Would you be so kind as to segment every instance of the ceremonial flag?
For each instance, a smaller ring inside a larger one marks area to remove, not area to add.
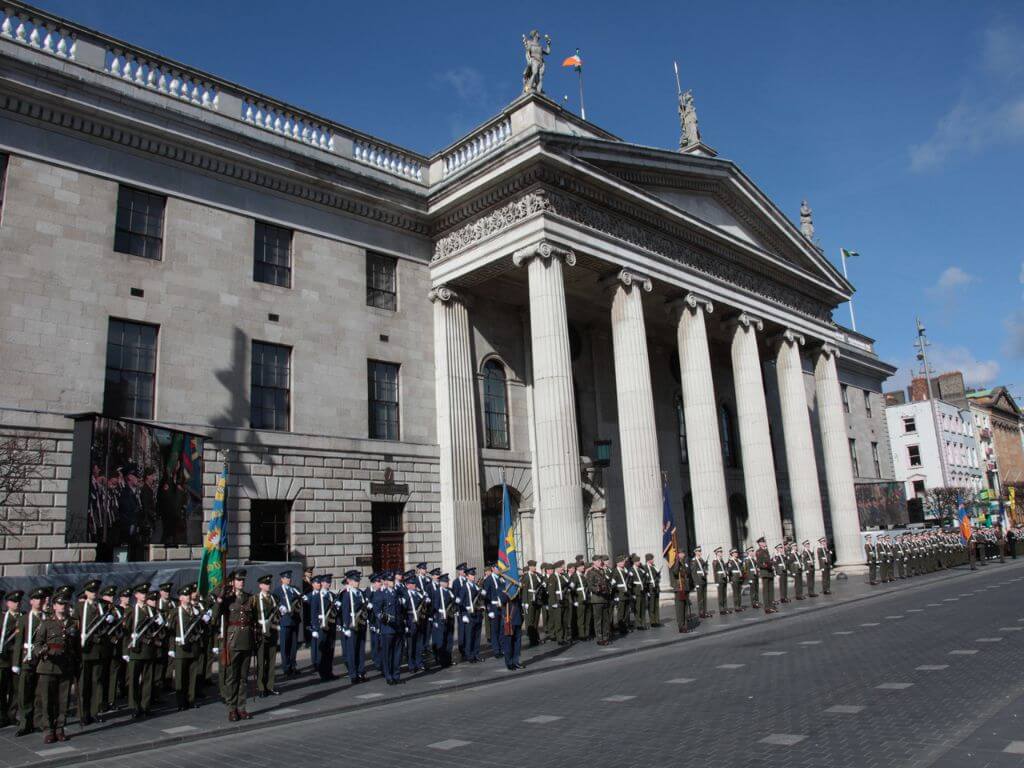
[[[1011,486],[1008,488],[1009,510],[1012,522],[1016,523],[1018,519],[1016,511],[1015,490],[1015,486]]]
[[[678,549],[676,529],[674,518],[671,508],[669,490],[667,476],[663,476],[663,555],[669,564],[675,564]]]
[[[846,259],[860,256],[859,252],[853,251],[843,248],[841,248],[841,253],[843,258]]]
[[[962,497],[957,496],[958,510],[958,516],[961,540],[963,544],[967,544],[970,540],[972,536],[972,531],[971,522]]]
[[[520,585],[520,576],[517,551],[515,540],[515,530],[513,525],[509,492],[507,485],[503,481],[502,486],[503,493],[502,512],[499,540],[498,568],[504,578],[512,584],[505,589],[509,597],[515,597],[518,593]]]
[[[571,67],[578,71],[582,69],[582,61],[577,48],[577,53],[568,57],[563,60],[562,65],[564,67]]]
[[[204,542],[204,550],[198,582],[199,593],[204,596],[217,589],[224,582],[228,548],[227,517],[224,503],[228,471],[226,459],[221,473],[217,479],[215,496]]]

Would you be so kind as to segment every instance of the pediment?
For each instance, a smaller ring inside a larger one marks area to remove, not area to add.
[[[749,225],[744,222],[712,194],[656,185],[648,185],[643,188],[671,205],[696,217],[716,227],[729,234],[766,250],[772,250],[770,244]]]

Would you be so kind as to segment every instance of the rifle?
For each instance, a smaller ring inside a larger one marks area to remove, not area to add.
[[[155,621],[158,614],[154,613],[153,615],[148,617],[141,627],[132,632],[131,639],[130,648],[136,648],[138,640],[141,639],[151,626],[155,624]]]

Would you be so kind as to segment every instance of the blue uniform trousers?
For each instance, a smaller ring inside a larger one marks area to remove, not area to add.
[[[386,681],[398,681],[400,677],[400,671],[404,636],[391,633],[381,635],[381,654],[383,665],[383,673]]]
[[[351,680],[363,677],[365,673],[365,628],[351,630],[349,636],[342,635],[342,647],[348,674]]]
[[[519,665],[520,661],[521,641],[521,626],[512,625],[512,630],[513,634],[509,635],[503,633],[501,638],[502,642],[501,647],[506,665],[510,667]]]
[[[298,644],[298,625],[280,626],[279,636],[280,648],[282,663],[282,671],[286,674],[296,671],[296,659]]]

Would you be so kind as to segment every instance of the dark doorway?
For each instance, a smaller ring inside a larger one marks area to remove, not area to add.
[[[742,552],[749,537],[748,512],[744,494],[736,493],[729,497],[729,512],[732,546]]]
[[[482,517],[483,549],[484,563],[497,561],[498,557],[502,509],[502,487],[498,485],[491,488],[483,495],[481,513]],[[518,525],[518,493],[510,486],[509,493],[513,525]],[[516,531],[517,548],[521,547],[521,541],[520,532],[517,526]]]
[[[395,503],[373,502],[371,506],[372,526],[373,568],[377,573],[388,570],[405,570],[404,548],[404,534],[402,518],[403,504]]]
[[[251,559],[259,561],[288,561],[289,549],[290,512],[291,502],[286,500],[252,500],[250,513],[251,525]]]
[[[692,494],[688,492],[684,495],[683,502],[683,507],[686,539],[685,544],[685,549],[688,554],[692,555],[694,547],[698,544],[696,538],[694,516],[693,499]]]

